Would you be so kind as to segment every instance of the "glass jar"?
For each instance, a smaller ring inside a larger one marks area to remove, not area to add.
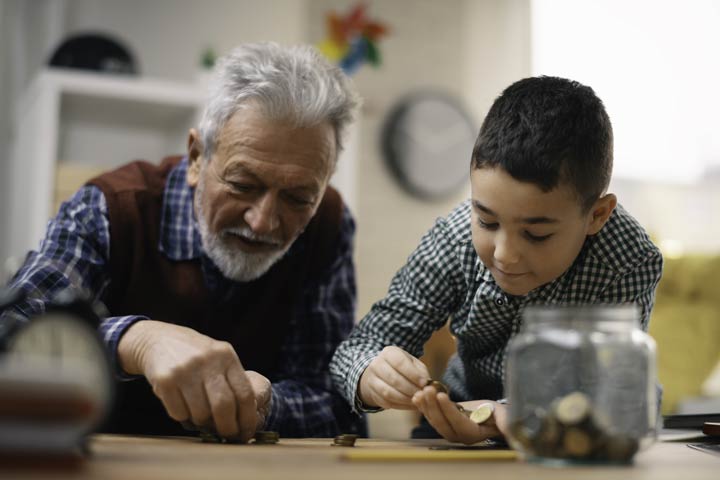
[[[652,443],[657,435],[658,407],[656,381],[655,342],[639,328],[639,310],[634,306],[589,306],[585,307],[528,307],[523,314],[523,326],[519,334],[512,339],[509,346],[505,386],[509,404],[509,438],[511,445],[529,461],[554,464],[618,463],[623,464],[631,462],[636,452]]]

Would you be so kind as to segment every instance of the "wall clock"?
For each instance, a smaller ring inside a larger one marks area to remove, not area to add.
[[[398,102],[391,110],[382,128],[382,147],[384,159],[400,185],[413,195],[427,199],[443,197],[455,192],[468,181],[469,175],[472,149],[478,132],[470,116],[459,101],[443,93],[423,92],[409,95]]]

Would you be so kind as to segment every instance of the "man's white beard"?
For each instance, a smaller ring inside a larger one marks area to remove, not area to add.
[[[281,244],[279,240],[271,237],[257,235],[247,226],[224,229],[218,234],[213,234],[210,230],[203,211],[202,202],[202,193],[204,189],[204,172],[201,172],[200,178],[196,191],[195,198],[197,202],[197,217],[202,245],[207,255],[215,264],[225,277],[240,282],[246,282],[257,279],[267,272],[275,263],[283,257],[293,242],[289,243],[286,247],[274,251],[259,253],[251,253],[245,252],[227,242],[225,236],[236,235],[250,240]]]

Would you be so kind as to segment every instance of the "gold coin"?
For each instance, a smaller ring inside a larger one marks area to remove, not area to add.
[[[582,392],[574,392],[560,399],[556,407],[556,416],[559,421],[566,426],[577,425],[587,418],[590,414],[592,408],[590,398]]]
[[[279,440],[279,433],[272,431],[259,431],[255,433],[254,439],[256,444],[276,444]]]
[[[439,393],[443,393],[448,394],[448,390],[446,386],[442,383],[436,380],[429,379],[425,386],[430,386],[434,387],[438,394]]]
[[[576,428],[568,428],[565,432],[563,438],[563,447],[571,456],[582,457],[591,453],[592,447],[592,440],[586,431]]]
[[[335,437],[334,438],[332,446],[340,446],[353,447],[358,436],[354,434],[342,434]]]
[[[490,403],[482,404],[475,409],[470,412],[469,419],[478,424],[481,424],[485,422],[493,415],[494,411],[494,405]]]

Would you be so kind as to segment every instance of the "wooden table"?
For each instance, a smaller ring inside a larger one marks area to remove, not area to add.
[[[310,480],[373,480],[382,478],[423,480],[488,479],[499,478],[506,480],[523,479],[649,479],[696,480],[720,478],[720,458],[688,448],[684,443],[658,443],[636,456],[634,465],[626,467],[572,467],[556,468],[530,464],[520,461],[502,461],[390,462],[386,461],[360,462],[343,460],[342,456],[350,449],[343,447],[330,447],[330,439],[283,439],[276,445],[241,445],[201,443],[198,439],[98,435],[91,440],[91,456],[74,469],[66,471],[0,467],[0,479],[54,478],[145,480],[163,478],[176,480],[191,479],[238,479],[259,480],[265,479]],[[442,445],[443,441],[409,441],[405,442],[359,439],[353,451],[402,449],[425,451],[432,445]]]

